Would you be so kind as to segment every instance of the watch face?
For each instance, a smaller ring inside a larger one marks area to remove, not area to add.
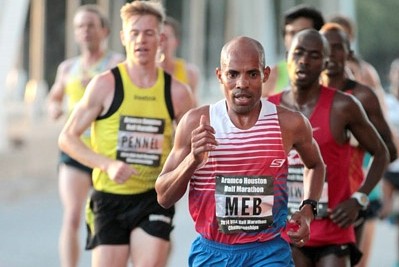
[[[367,195],[363,193],[359,192],[355,192],[357,193],[354,193],[352,197],[356,199],[359,204],[362,208],[364,210],[366,209],[369,203],[369,200]]]
[[[368,200],[367,196],[363,195],[360,197],[361,204],[364,206],[368,204]]]

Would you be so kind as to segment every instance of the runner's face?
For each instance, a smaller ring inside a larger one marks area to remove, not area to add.
[[[151,15],[133,15],[123,26],[123,30],[121,34],[122,42],[126,50],[127,58],[131,60],[136,64],[145,65],[151,63],[155,64],[156,53],[159,46],[160,40],[160,29],[159,22],[155,16]]]
[[[88,11],[80,11],[75,15],[73,23],[74,25],[74,33],[76,42],[81,46],[89,48],[92,48],[100,46],[102,41],[106,38],[107,33],[106,29],[102,27],[100,19],[98,15],[92,12]]]
[[[269,68],[264,68],[260,61],[260,56],[258,50],[254,48],[254,45],[243,43],[245,44],[232,44],[222,59],[222,65],[220,69],[218,68],[216,72],[218,78],[224,89],[224,94],[229,107],[232,111],[238,114],[246,114],[251,112],[258,106],[262,91],[262,84],[268,76],[269,72],[268,73]]]
[[[178,40],[176,36],[172,27],[168,25],[164,25],[163,34],[164,32],[165,39],[161,42],[162,50],[165,54],[167,56],[170,58],[173,57],[178,46]]]
[[[326,70],[325,71],[328,76],[342,75],[345,73],[345,63],[349,56],[349,50],[345,42],[345,38],[343,34],[337,30],[331,30],[324,33],[323,34],[326,38],[330,46],[330,55]]]
[[[288,53],[287,64],[289,77],[293,85],[297,87],[302,87],[306,88],[309,87],[315,83],[318,83],[320,75],[325,65],[325,61],[323,55],[324,50],[323,43],[320,37],[315,34],[301,34],[298,38],[294,39],[292,46]]]

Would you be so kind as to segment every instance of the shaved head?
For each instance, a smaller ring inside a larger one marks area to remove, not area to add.
[[[221,52],[220,67],[216,69],[216,75],[219,81],[223,86],[223,90],[227,100],[228,110],[236,115],[239,114],[241,115],[259,111],[261,94],[262,94],[262,84],[267,81],[270,74],[270,68],[265,66],[265,61],[264,50],[261,44],[257,41],[248,37],[241,36],[233,39],[224,45]]]
[[[226,62],[231,55],[235,53],[239,53],[240,54],[245,53],[252,52],[256,50],[259,56],[259,61],[261,65],[262,68],[265,67],[266,62],[265,61],[265,56],[263,46],[256,40],[248,37],[242,36],[233,39],[226,43],[223,47],[221,53],[220,64],[222,68],[224,67]]]
[[[328,42],[326,38],[318,31],[314,29],[306,29],[300,32],[299,32],[294,36],[293,40],[293,44],[291,47],[290,52],[294,48],[297,43],[305,38],[309,39],[309,38],[313,39],[314,42],[321,42],[323,46],[323,50],[322,51],[324,60],[327,61],[330,54],[330,47]]]

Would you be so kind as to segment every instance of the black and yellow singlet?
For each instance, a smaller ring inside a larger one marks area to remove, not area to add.
[[[112,70],[115,79],[115,92],[113,101],[107,114],[98,118],[92,125],[92,134],[91,141],[94,151],[113,159],[117,159],[130,164],[138,171],[139,175],[134,175],[123,184],[118,184],[111,180],[106,173],[95,167],[93,173],[93,185],[96,190],[117,194],[138,194],[154,188],[155,182],[172,147],[173,135],[173,121],[174,115],[170,93],[171,76],[161,69],[157,69],[158,75],[156,83],[150,88],[140,88],[132,83],[124,64],[120,64]]]

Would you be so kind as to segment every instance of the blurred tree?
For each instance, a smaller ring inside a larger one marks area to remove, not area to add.
[[[384,88],[387,88],[388,81],[387,77],[390,65],[393,59],[399,56],[399,40],[398,36],[399,28],[399,22],[398,18],[399,2],[398,0],[383,0],[379,1],[371,0],[359,0],[356,2],[357,6],[357,27],[359,50],[361,57],[373,64],[379,73]]]

